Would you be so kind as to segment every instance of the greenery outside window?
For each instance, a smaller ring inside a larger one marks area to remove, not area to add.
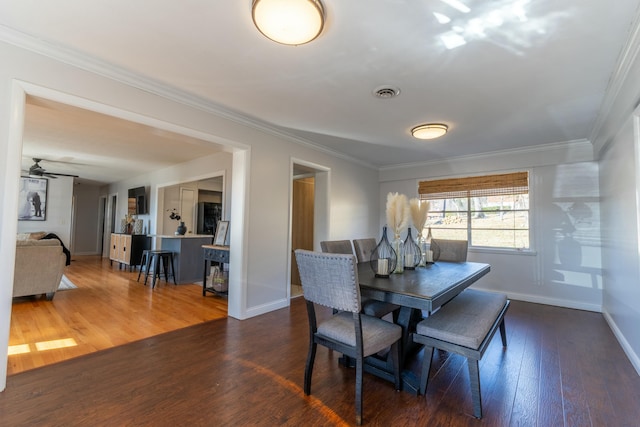
[[[419,182],[419,194],[421,199],[430,201],[430,207],[425,229],[431,228],[433,238],[464,240],[468,240],[469,246],[512,249],[529,249],[529,197],[528,172],[518,172],[506,174],[491,175],[424,181]],[[427,235],[427,231],[423,230],[423,235]]]

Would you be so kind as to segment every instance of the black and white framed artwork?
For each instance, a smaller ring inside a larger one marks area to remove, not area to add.
[[[18,209],[18,219],[24,221],[46,221],[46,215],[48,180],[44,178],[24,177],[20,177],[20,185]]]

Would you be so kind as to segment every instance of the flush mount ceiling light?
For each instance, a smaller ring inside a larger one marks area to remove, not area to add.
[[[289,45],[299,45],[307,43],[315,39],[322,31],[324,24],[324,9],[322,3],[318,0],[253,0],[252,17],[255,25],[264,36],[278,43]]]
[[[433,123],[431,124],[425,124],[414,127],[411,132],[414,137],[418,139],[434,139],[442,136],[447,133],[448,129],[448,125],[442,124]]]

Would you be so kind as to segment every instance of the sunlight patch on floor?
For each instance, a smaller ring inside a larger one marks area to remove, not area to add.
[[[45,341],[33,343],[35,350],[33,351],[43,351],[78,346],[77,342],[72,338],[66,338],[64,339]],[[20,344],[16,345],[9,346],[9,355],[15,355],[29,353],[33,350],[30,344]]]

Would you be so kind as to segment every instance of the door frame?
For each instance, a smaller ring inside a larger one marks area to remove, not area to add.
[[[326,239],[329,234],[330,192],[330,188],[331,168],[312,162],[297,158],[292,157],[290,161],[289,202],[289,225],[288,254],[292,253],[292,230],[293,208],[293,184],[294,180],[301,175],[313,176],[315,180],[314,205],[314,227],[313,238],[314,250],[320,250],[319,242]],[[291,297],[291,280],[292,258],[294,257],[288,256],[287,283],[287,301],[290,305]]]

